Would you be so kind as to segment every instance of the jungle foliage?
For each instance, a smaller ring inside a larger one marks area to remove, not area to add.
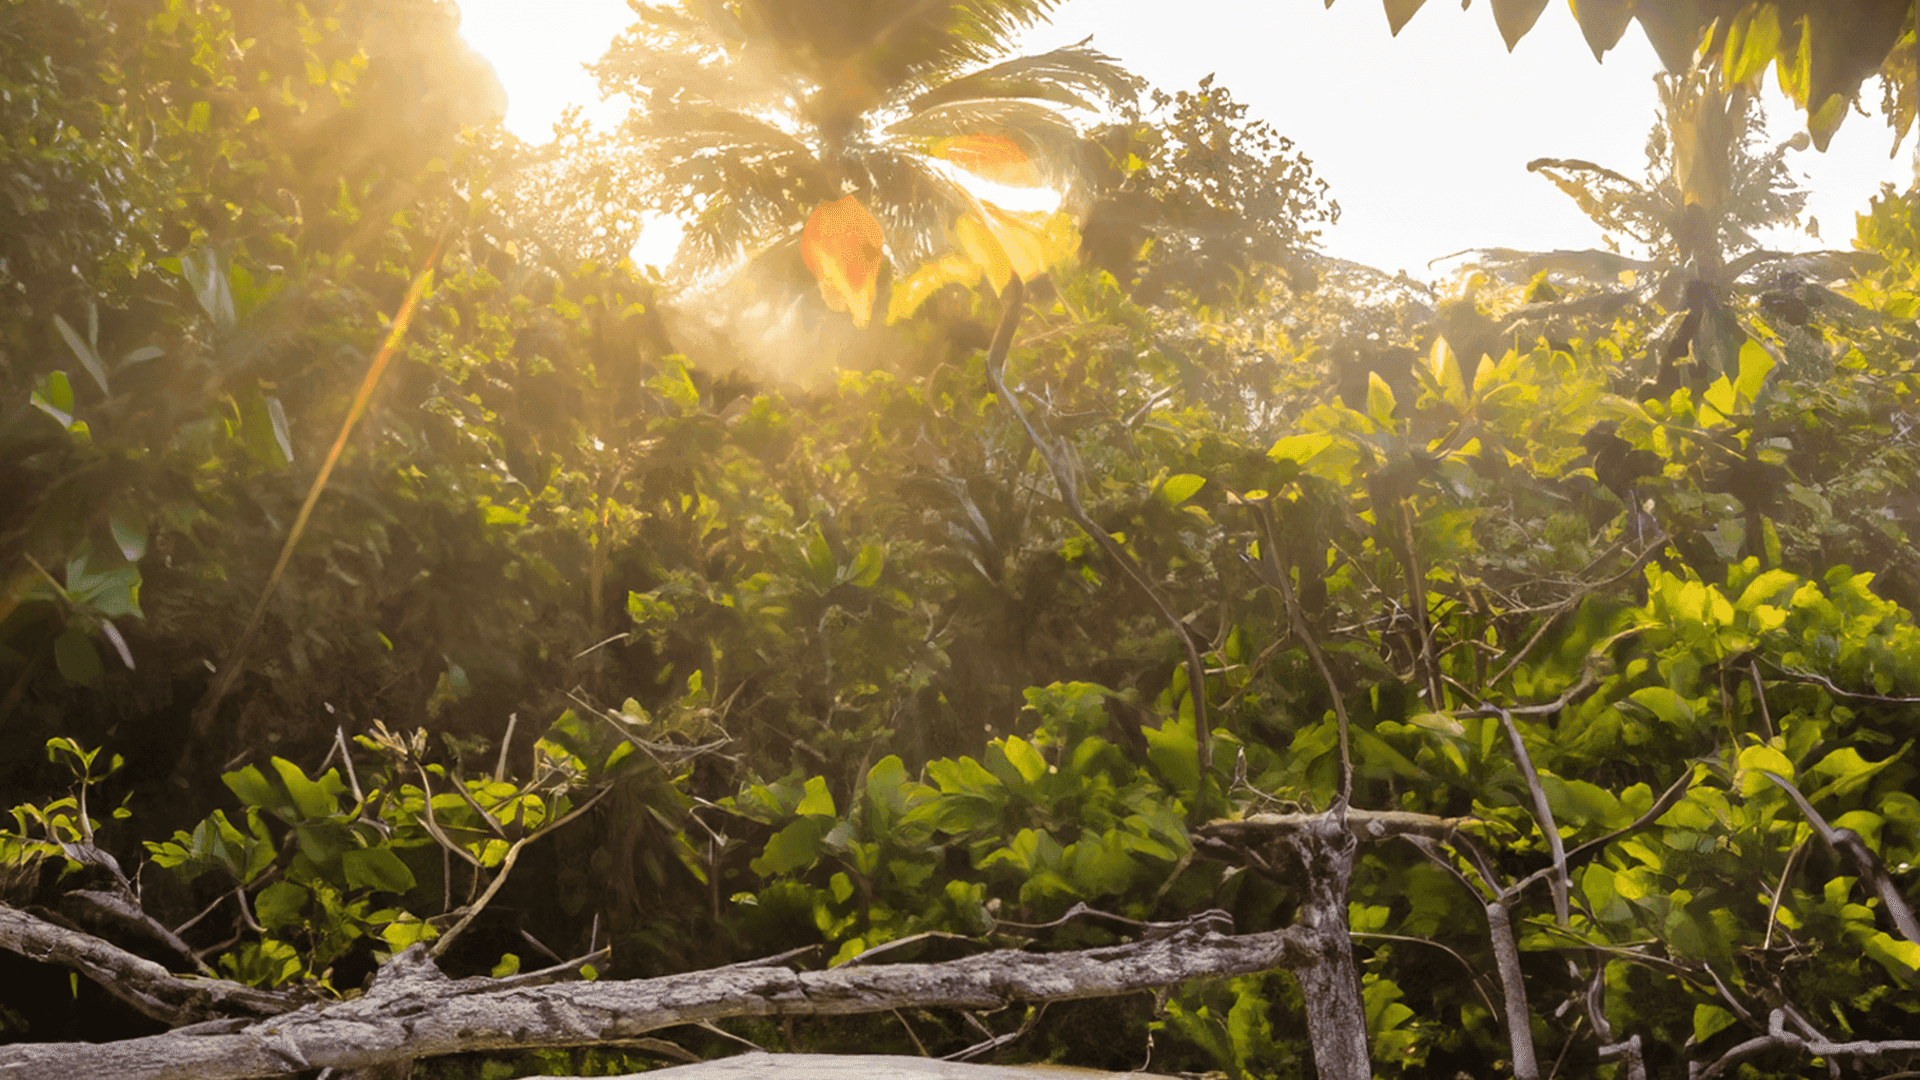
[[[1755,252],[1748,227],[1793,213],[1778,149],[1754,145],[1744,87],[1775,53],[1724,42],[1802,25],[1787,79],[1846,96],[1874,66],[1821,52],[1823,15],[1783,4],[1669,6],[1734,11],[1704,50],[1718,64],[1673,77],[1645,184],[1583,161],[1535,163],[1607,228],[1653,254],[1492,252],[1439,296],[1318,254],[1313,227],[1338,213],[1305,157],[1214,83],[1141,100],[1133,77],[1088,48],[1008,61],[998,48],[1047,3],[864,4],[895,36],[872,48],[773,3],[647,5],[600,70],[637,104],[627,131],[528,148],[497,129],[498,86],[431,0],[29,0],[0,8],[0,764],[7,902],[107,937],[139,937],[73,897],[120,889],[148,915],[134,950],[169,967],[324,1001],[357,994],[376,964],[418,942],[452,975],[509,974],[591,954],[599,977],[690,971],[804,948],[802,962],[951,957],[985,942],[1074,948],[1218,908],[1243,932],[1287,925],[1300,898],[1285,869],[1223,852],[1201,823],[1345,805],[1460,820],[1458,843],[1363,847],[1348,908],[1377,1071],[1444,1078],[1513,1068],[1486,905],[1511,906],[1538,1054],[1570,1075],[1629,1075],[1601,1046],[1638,1034],[1652,1075],[1673,1075],[1780,1027],[1804,1040],[1889,1042],[1920,1028],[1920,934],[1906,909],[1920,852],[1914,737],[1920,718],[1920,194],[1883,191],[1843,256],[1780,261]],[[1313,1075],[1296,985],[1275,973],[989,1019],[1010,1058],[1248,1076]],[[687,293],[619,257],[646,207],[696,211],[690,254],[721,303],[770,305],[787,348],[827,352],[804,383],[737,342],[719,365]],[[88,983],[9,954],[0,961],[0,1041],[99,1039],[157,1030]],[[932,1011],[731,1028],[762,1046],[949,1054],[981,1041],[969,1015]],[[1062,213],[1024,218],[984,203],[961,173],[1068,191]],[[1738,1066],[1752,1077],[1824,1075],[1826,1065],[1785,1045]],[[507,1058],[509,1070],[611,1068],[636,1051]],[[1911,58],[1889,60],[1890,121],[1910,123]],[[1002,371],[985,351],[1010,302],[1023,314]],[[710,1057],[731,1044],[691,1027],[674,1041]],[[1894,1050],[1849,1065],[1912,1069],[1920,1051]]]

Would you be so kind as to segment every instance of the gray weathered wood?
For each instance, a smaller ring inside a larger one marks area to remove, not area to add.
[[[1013,1003],[1109,996],[1186,982],[1317,964],[1324,955],[1320,932],[1304,926],[1236,937],[1194,929],[1126,945],[1050,954],[1002,950],[946,963],[857,966],[805,973],[779,968],[732,968],[624,982],[599,981],[501,988],[492,978],[449,980],[416,947],[384,967],[365,996],[341,1003],[310,1005],[267,1020],[214,1022],[151,1037],[106,1044],[43,1044],[0,1047],[0,1080],[162,1080],[237,1080],[321,1067],[357,1069],[397,1060],[470,1051],[614,1044],[679,1024],[744,1016],[858,1014],[908,1007],[990,1009]]]

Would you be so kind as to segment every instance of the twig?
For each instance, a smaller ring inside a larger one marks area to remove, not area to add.
[[[1485,684],[1489,690],[1496,687],[1511,674],[1545,635],[1558,618],[1575,607],[1590,594],[1626,578],[1635,572],[1664,545],[1664,537],[1658,537],[1635,557],[1626,570],[1604,580],[1583,585],[1572,594],[1553,606],[1552,613],[1542,620],[1536,631],[1504,667]]]
[[[444,954],[451,944],[474,920],[502,888],[520,853],[531,842],[556,830],[587,812],[614,789],[610,786],[602,789],[581,805],[563,816],[513,842],[504,857],[498,870],[482,895],[467,907],[465,914],[431,946],[428,952],[429,957],[436,958]],[[475,859],[476,870],[482,865]]]
[[[1276,530],[1264,504],[1248,502],[1254,508],[1262,529],[1263,541],[1261,548],[1262,560],[1267,564],[1272,580],[1267,583],[1280,591],[1293,633],[1300,638],[1328,690],[1337,721],[1342,772],[1340,796],[1350,802],[1353,782],[1353,768],[1350,746],[1350,722],[1341,689],[1334,677],[1325,655],[1304,616],[1286,568],[1278,563]]]
[[[1355,931],[1349,930],[1352,938],[1386,940],[1437,948],[1453,957],[1467,973],[1471,984],[1491,1014],[1497,1014],[1502,1010],[1494,1004],[1484,985],[1484,975],[1476,970],[1463,956],[1442,942],[1426,938],[1384,933]]]
[[[510,712],[507,728],[502,738],[494,776],[495,782],[503,782],[506,774],[509,752],[518,719],[518,712]]]
[[[1019,1028],[1014,1032],[998,1035],[993,1035],[989,1038],[959,1051],[944,1056],[941,1060],[956,1061],[966,1061],[985,1053],[1018,1040],[1031,1030],[1045,1011],[1047,1003],[1042,1001],[1038,1006],[1029,1008]]]
[[[897,1007],[892,1013],[906,1031],[922,1058],[932,1057],[925,1045]]]
[[[1124,549],[1084,511],[1073,471],[1052,441],[1041,433],[1005,381],[1003,370],[1021,314],[1025,293],[1024,282],[1014,274],[1004,294],[1005,309],[987,358],[986,371],[999,399],[1016,418],[1055,480],[1071,519],[1102,547],[1130,580],[1145,595],[1183,647],[1196,734],[1197,782],[1193,804],[1189,811],[1190,824],[1203,820],[1206,814],[1206,787],[1211,771],[1211,732],[1207,713],[1205,669],[1191,634]]]
[[[1565,853],[1565,863],[1569,865],[1618,838],[1651,825],[1681,800],[1690,788],[1693,776],[1692,771],[1688,770],[1675,780],[1654,804],[1633,823],[1583,843]],[[1516,897],[1538,880],[1559,872],[1555,867],[1549,866],[1526,877],[1511,887],[1509,893]]]
[[[1763,681],[1759,671],[1758,661],[1749,664],[1749,671],[1753,687],[1755,702],[1761,717],[1765,736],[1770,742],[1774,735],[1774,729],[1766,699]]]
[[[1762,947],[1763,952],[1770,948],[1772,935],[1777,921],[1777,914],[1793,870],[1793,864],[1800,854],[1808,847],[1805,843],[1793,848],[1782,871],[1781,878],[1770,903],[1767,925]]]
[[[1696,1080],[1709,1080],[1731,1071],[1742,1061],[1775,1049],[1797,1049],[1809,1056],[1828,1058],[1843,1056],[1874,1056],[1898,1052],[1920,1051],[1920,1040],[1855,1041],[1846,1043],[1834,1043],[1824,1039],[1809,1039],[1785,1031],[1783,1010],[1775,1009],[1770,1017],[1768,1033],[1735,1046],[1699,1073]]]
[[[1570,919],[1568,893],[1570,887],[1565,850],[1544,791],[1521,734],[1509,710],[1491,706],[1482,706],[1498,716],[1509,738],[1520,774],[1527,784],[1533,799],[1536,819],[1548,842],[1553,861],[1554,875],[1552,882],[1556,921],[1563,928],[1568,927]]]
[[[1830,692],[1845,698],[1891,704],[1920,704],[1920,697],[1910,696],[1890,696],[1851,691],[1840,688],[1828,677],[1815,673],[1788,668],[1764,657],[1759,658],[1787,678],[1799,681],[1818,684],[1824,687]]]

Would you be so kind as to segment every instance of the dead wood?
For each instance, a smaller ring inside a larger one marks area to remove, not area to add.
[[[1323,931],[1301,926],[1237,937],[1198,927],[1158,938],[1103,948],[1049,954],[1002,950],[941,964],[869,965],[808,972],[771,967],[734,967],[641,980],[577,982],[532,986],[487,978],[449,980],[415,947],[384,966],[366,995],[339,1003],[311,1004],[269,1019],[214,1021],[151,1037],[106,1044],[34,1044],[0,1047],[2,1080],[161,1080],[235,1080],[323,1067],[360,1069],[400,1060],[479,1050],[546,1048],[630,1043],[664,1027],[746,1016],[846,1015],[909,1008],[994,1009],[1008,1004],[1118,995],[1197,980],[1319,965],[1325,956]],[[138,973],[143,990],[214,982],[175,977],[163,971]],[[29,917],[8,910],[0,926],[16,926]]]

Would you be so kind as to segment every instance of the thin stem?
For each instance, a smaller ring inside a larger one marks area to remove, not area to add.
[[[1206,786],[1211,770],[1210,722],[1207,714],[1205,668],[1192,636],[1120,544],[1090,518],[1082,506],[1073,472],[1059,449],[1038,428],[1006,384],[1003,369],[1023,308],[1025,285],[1019,276],[1014,274],[1004,295],[1005,310],[987,359],[987,373],[999,399],[1017,419],[1053,477],[1072,520],[1103,548],[1128,578],[1143,593],[1183,646],[1195,727],[1198,780],[1189,818],[1196,823],[1205,816]]]
[[[1342,692],[1320,647],[1305,618],[1286,568],[1278,563],[1276,531],[1264,504],[1253,503],[1262,528],[1263,540],[1261,553],[1273,579],[1268,583],[1280,590],[1293,633],[1299,637],[1327,687],[1337,720],[1342,773],[1340,797],[1351,803],[1353,783],[1353,767],[1350,748],[1350,723]]]

